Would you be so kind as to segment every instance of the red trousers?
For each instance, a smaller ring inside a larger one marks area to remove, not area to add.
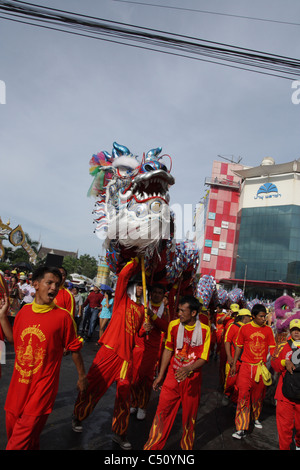
[[[40,435],[44,427],[46,422],[49,415],[33,416],[23,414],[20,417],[16,416],[12,413],[7,411],[6,414],[6,427],[8,443],[7,444],[6,450],[39,450],[40,445],[39,443]]]
[[[78,394],[74,409],[74,415],[81,421],[87,418],[92,412],[98,402],[115,380],[117,383],[117,388],[113,416],[112,431],[120,435],[125,435],[128,427],[130,412],[130,386],[129,367],[127,371],[124,369],[125,361],[115,354],[113,350],[103,345],[98,352],[91,366],[87,375],[87,379],[89,384],[87,390]]]
[[[229,363],[226,363],[225,375],[224,390],[224,394],[230,398],[233,403],[237,403],[238,394],[237,381],[238,373],[240,365],[239,361],[238,363],[237,361],[236,368],[236,374],[233,376],[230,375],[230,367]]]
[[[279,446],[280,450],[290,450],[290,446],[292,442],[294,428],[295,430],[295,442],[297,447],[300,447],[300,403],[297,403],[290,401],[277,400],[276,409],[276,418],[277,428],[279,440]]]
[[[248,430],[251,416],[255,421],[259,418],[261,411],[266,389],[266,387],[260,375],[259,382],[255,382],[255,378],[257,367],[253,365],[242,362],[240,366],[237,379],[238,397],[235,420],[236,430]]]
[[[172,366],[170,366],[161,390],[158,406],[156,412],[149,435],[148,440],[144,446],[144,450],[159,450],[163,449],[173,425],[180,403],[182,406],[182,423],[183,431],[180,445],[183,450],[190,450],[193,448],[195,433],[195,424],[200,400],[202,375],[201,371],[196,373],[190,377],[186,378],[183,382],[178,383],[175,378]]]
[[[133,351],[133,358],[132,362],[133,368],[131,390],[131,406],[145,409],[149,402],[152,390],[152,386],[159,353],[159,348],[157,351],[153,350],[149,350],[136,346]]]

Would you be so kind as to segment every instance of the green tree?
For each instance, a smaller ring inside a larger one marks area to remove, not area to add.
[[[83,254],[77,259],[70,256],[65,256],[63,262],[63,267],[67,270],[68,274],[76,273],[81,274],[88,277],[92,280],[97,274],[98,264],[96,258],[93,257],[87,254]]]

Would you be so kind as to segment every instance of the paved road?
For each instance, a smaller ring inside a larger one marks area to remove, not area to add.
[[[76,388],[77,377],[75,368],[70,355],[63,358],[60,376],[60,385],[54,409],[48,420],[41,437],[41,450],[104,450],[114,454],[121,449],[111,441],[111,424],[115,393],[115,386],[112,386],[98,404],[93,413],[84,423],[83,433],[74,433],[71,428],[71,418],[74,402],[77,395]],[[220,450],[278,450],[278,444],[274,405],[265,402],[261,418],[263,429],[251,429],[246,438],[240,441],[233,439],[235,409],[233,405],[223,405],[222,400],[222,394],[217,391],[218,385],[218,362],[212,360],[204,367],[203,374],[202,396],[197,419],[194,450]],[[158,399],[158,392],[153,392],[145,421],[138,421],[135,416],[131,416],[128,432],[128,436],[134,450],[141,450],[147,439],[154,415]],[[0,450],[5,449],[6,443],[4,403],[13,367],[14,353],[12,346],[7,345],[7,363],[2,366],[2,377],[0,381]],[[164,451],[180,451],[181,425],[181,416],[179,412]],[[88,369],[98,349],[96,342],[84,343],[82,352],[86,367]]]

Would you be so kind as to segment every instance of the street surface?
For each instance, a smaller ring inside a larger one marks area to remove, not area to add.
[[[233,440],[235,409],[234,405],[223,404],[222,395],[218,390],[218,361],[212,360],[203,368],[203,376],[202,393],[196,426],[196,435],[194,449],[195,453],[200,450],[220,451],[235,450],[278,450],[278,444],[275,414],[275,407],[270,401],[264,404],[261,419],[263,429],[251,428],[246,438],[241,440]],[[63,358],[60,376],[60,385],[53,412],[50,416],[41,436],[41,450],[101,450],[116,454],[121,448],[111,440],[111,425],[115,394],[115,385],[113,385],[99,402],[91,416],[84,423],[83,433],[75,433],[71,427],[71,420],[72,412],[77,393],[76,387],[77,375],[71,354]],[[128,432],[128,438],[132,445],[133,451],[142,450],[150,429],[157,405],[159,393],[153,392],[145,421],[138,421],[135,416],[131,416]],[[6,364],[2,365],[2,377],[0,381],[0,450],[5,449],[6,441],[4,403],[14,363],[14,353],[12,345],[7,345]],[[180,451],[181,425],[181,415],[179,411],[164,451]],[[94,340],[84,344],[82,352],[87,372],[99,347],[96,342],[99,333],[95,331]]]

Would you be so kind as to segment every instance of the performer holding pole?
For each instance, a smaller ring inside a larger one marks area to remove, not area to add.
[[[146,284],[145,267],[144,256],[142,256],[141,259],[141,264],[142,280],[143,292],[144,302],[144,306],[145,322],[148,323],[149,321],[148,312],[147,299],[146,288]],[[148,333],[146,333],[146,337],[148,340]]]

